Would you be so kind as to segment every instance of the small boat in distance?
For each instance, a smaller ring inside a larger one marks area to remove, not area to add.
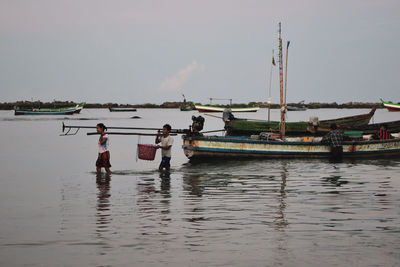
[[[132,108],[116,107],[109,107],[109,111],[112,112],[136,112],[137,110],[136,108]]]
[[[80,103],[82,104],[78,104],[75,106],[59,108],[39,108],[21,109],[17,107],[15,107],[14,112],[15,115],[70,115],[80,113],[80,112],[83,108],[85,104],[86,103]]]
[[[389,112],[399,112],[400,110],[400,103],[396,103],[398,104],[389,101],[387,102],[381,99],[380,100],[384,106],[388,109]]]
[[[184,100],[181,106],[180,107],[180,111],[190,111],[194,109],[193,104],[191,102],[187,102],[184,94],[182,94]]]
[[[202,113],[211,112],[223,112],[227,107],[212,106],[204,105],[199,105],[195,104],[195,108],[200,112]],[[259,107],[234,107],[230,108],[232,112],[257,112],[259,109]]]
[[[260,109],[259,108],[258,106],[248,107],[232,107],[232,99],[226,99],[210,98],[210,105],[204,105],[194,104],[195,108],[201,113],[212,112],[222,112],[227,108],[229,107],[232,113],[233,112],[256,112]],[[228,100],[230,101],[230,105],[228,107],[226,106],[214,106],[211,104],[212,100]]]
[[[307,108],[304,104],[304,100],[302,101],[299,102],[299,104],[298,102],[296,106],[289,106],[288,104],[287,108],[287,111],[303,111],[307,110]]]

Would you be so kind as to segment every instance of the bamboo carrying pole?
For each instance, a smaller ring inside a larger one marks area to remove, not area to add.
[[[106,134],[115,135],[130,135],[147,136],[160,136],[163,134],[144,133],[138,133],[122,132],[105,132]],[[99,133],[95,132],[90,132],[86,134],[89,135],[99,135]],[[177,134],[175,133],[173,133],[168,135],[172,136],[176,136]]]
[[[133,127],[107,127],[107,129],[133,130],[145,130],[156,131],[160,133],[149,133],[127,132],[107,132],[107,134],[118,135],[128,135],[151,136],[156,136],[161,134],[162,129],[158,128],[153,128]],[[60,136],[76,135],[80,128],[81,129],[94,129],[97,127],[95,126],[74,126],[66,125],[62,122],[62,130],[63,134]],[[173,129],[169,132],[171,136],[175,136],[179,134],[189,134],[191,133],[191,129]],[[225,131],[226,130],[222,129],[220,130],[213,130],[201,132],[199,133],[209,133]],[[95,132],[90,132],[86,134],[89,135],[95,135],[99,133]],[[71,129],[76,129],[76,131],[70,134],[69,133]],[[65,133],[63,132],[68,131]]]

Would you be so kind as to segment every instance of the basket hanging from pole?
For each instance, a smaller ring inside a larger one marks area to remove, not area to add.
[[[154,160],[156,153],[157,150],[157,146],[149,144],[138,144],[138,158],[144,160],[148,160],[150,161]]]

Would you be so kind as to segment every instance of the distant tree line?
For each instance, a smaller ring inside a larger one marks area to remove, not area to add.
[[[15,102],[8,102],[0,103],[0,110],[13,110],[15,106],[21,109],[32,108],[56,108],[72,106],[79,104],[72,101],[55,101],[51,102],[31,101],[19,101]],[[343,109],[356,108],[370,108],[374,107],[379,108],[383,108],[382,103],[364,102],[350,102],[339,104],[335,102],[331,103],[325,103],[311,102],[307,104],[295,103],[287,103],[287,105],[298,107],[306,106],[308,109],[329,108]],[[88,109],[93,108],[125,107],[134,108],[178,108],[184,104],[183,102],[165,102],[161,104],[144,103],[146,104],[129,104],[107,103],[86,103],[84,107]],[[245,107],[258,106],[264,108],[268,107],[268,104],[265,102],[250,102],[246,104],[244,103],[236,103],[232,104],[232,107]],[[279,104],[271,104],[271,109],[279,109]],[[214,106],[226,106],[224,105],[213,105]],[[200,102],[195,104],[201,104]]]

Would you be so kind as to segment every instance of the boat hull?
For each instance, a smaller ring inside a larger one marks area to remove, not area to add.
[[[15,109],[14,112],[15,115],[70,115],[80,113],[84,106],[84,103],[82,103],[72,107],[56,108],[49,108],[29,109]]]
[[[195,105],[195,107],[200,113],[217,112],[222,112],[227,108],[225,107],[207,106],[203,105]],[[244,108],[236,107],[238,108],[232,107],[234,108],[230,108],[232,112],[257,112],[259,109],[259,107],[242,107]]]
[[[109,111],[112,112],[135,112],[138,110],[135,108],[109,108]]]
[[[180,111],[190,111],[194,109],[190,106],[180,106]]]
[[[235,120],[225,121],[225,130],[227,131],[227,135],[234,136],[244,136],[257,135],[262,132],[280,132],[280,122],[276,121],[245,120],[239,119],[233,119]],[[376,109],[374,108],[368,113],[359,115],[340,118],[329,120],[323,120],[319,121],[319,127],[325,128],[329,128],[333,122],[339,126],[359,126],[368,124],[374,114]],[[310,128],[311,124],[308,122],[285,122],[286,132],[287,135],[305,135],[311,133]]]
[[[400,112],[400,104],[397,104],[390,102],[383,101],[381,98],[380,100],[385,107],[386,107],[389,112]]]
[[[286,158],[284,157],[323,158],[330,157],[330,147],[319,142],[297,142],[291,141],[287,142],[277,141],[270,141],[254,140],[250,138],[240,137],[191,137],[183,136],[184,143],[182,147],[186,156],[190,159],[203,158],[246,157]],[[350,158],[400,155],[400,139],[393,139],[381,141],[380,140],[368,141],[352,141],[344,142],[343,147],[343,157],[350,157]]]
[[[31,110],[33,111],[27,110],[15,110],[15,115],[71,115],[77,112],[75,110],[57,111],[39,111]]]
[[[291,106],[287,106],[287,111],[305,111],[308,109],[305,107],[299,107]]]

